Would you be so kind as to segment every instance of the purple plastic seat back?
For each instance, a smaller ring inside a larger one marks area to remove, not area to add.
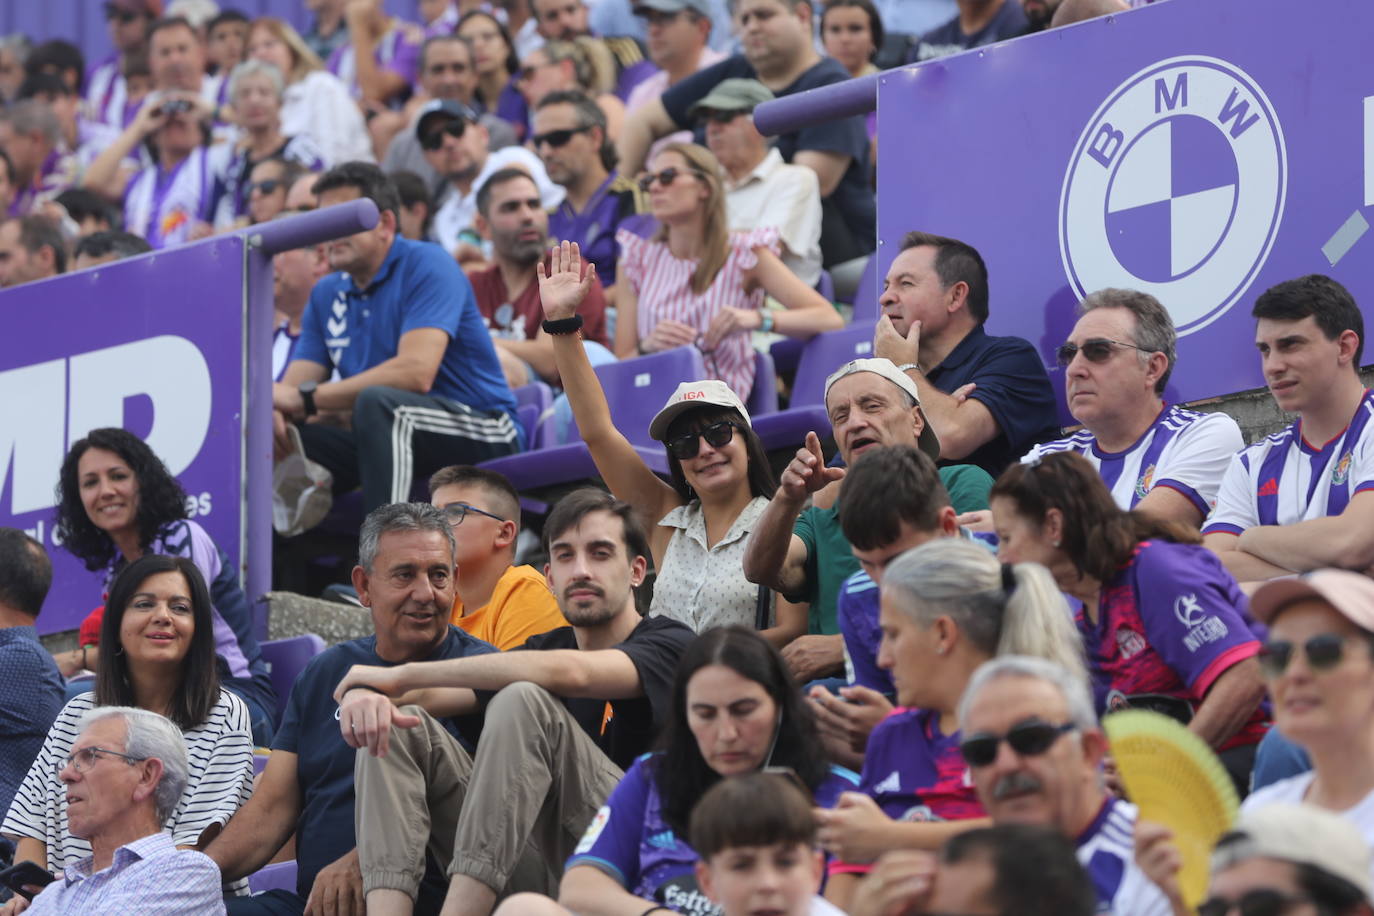
[[[250,891],[255,894],[278,889],[295,892],[297,883],[297,864],[295,860],[267,865],[248,876]]]
[[[695,347],[679,347],[643,356],[599,366],[595,370],[605,393],[615,425],[632,444],[656,448],[663,446],[649,436],[649,424],[681,382],[705,379],[707,374],[701,354]]]
[[[873,322],[867,322],[838,330],[819,334],[808,341],[801,354],[793,386],[791,406],[824,405],[824,385],[826,378],[843,364],[854,359],[872,357]]]
[[[755,375],[753,388],[746,402],[746,407],[752,417],[765,415],[778,411],[778,394],[775,368],[772,356],[768,353],[755,350]]]
[[[284,713],[292,686],[300,673],[312,659],[324,651],[325,645],[320,637],[311,632],[300,636],[262,642],[260,646],[262,656],[269,666],[271,680],[277,695],[278,711]]]

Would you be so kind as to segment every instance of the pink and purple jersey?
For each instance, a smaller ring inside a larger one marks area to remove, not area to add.
[[[1142,697],[1165,698],[1186,702],[1195,712],[1213,683],[1227,668],[1258,653],[1260,645],[1245,595],[1214,554],[1202,546],[1149,540],[1139,543],[1133,556],[1101,590],[1098,621],[1093,622],[1081,606],[1076,613],[1100,713],[1143,703]],[[1254,743],[1263,736],[1268,710],[1262,705],[1226,746]]]

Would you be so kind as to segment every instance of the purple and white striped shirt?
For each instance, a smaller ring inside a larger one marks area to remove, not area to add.
[[[27,912],[36,916],[84,912],[97,913],[138,913],[142,916],[193,914],[207,916],[226,913],[220,887],[220,870],[209,857],[197,851],[177,849],[168,833],[160,831],[117,848],[109,867],[92,874],[93,857],[89,856],[66,868],[64,874],[35,897]]]

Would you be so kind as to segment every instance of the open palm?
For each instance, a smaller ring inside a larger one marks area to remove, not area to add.
[[[550,265],[546,274],[543,263],[536,265],[541,300],[546,319],[552,321],[572,317],[589,292],[594,274],[593,266],[588,262],[583,264],[578,243],[565,241],[550,251]]]

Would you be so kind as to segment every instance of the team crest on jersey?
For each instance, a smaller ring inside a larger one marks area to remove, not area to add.
[[[1156,469],[1155,465],[1150,465],[1138,479],[1135,489],[1135,494],[1138,499],[1142,499],[1147,495],[1151,488],[1153,483],[1153,477]]]
[[[1141,634],[1126,628],[1119,628],[1116,633],[1116,638],[1122,659],[1128,659],[1144,651],[1147,646],[1145,639]]]
[[[1349,476],[1350,467],[1352,462],[1352,453],[1347,451],[1341,458],[1333,470],[1331,481],[1333,486],[1340,486],[1346,483]]]

